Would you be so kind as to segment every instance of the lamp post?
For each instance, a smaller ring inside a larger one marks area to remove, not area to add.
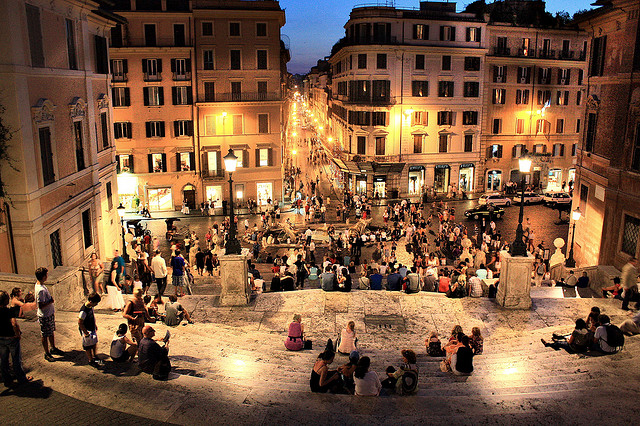
[[[524,198],[525,178],[525,174],[530,172],[532,160],[527,154],[526,150],[519,159],[519,168],[521,175],[521,195],[518,226],[517,227],[515,240],[511,247],[510,252],[511,256],[522,256],[526,257],[527,255],[526,245],[523,239],[524,235],[522,224],[523,220]]]
[[[123,258],[126,263],[130,262],[129,261],[129,257],[126,248],[125,236],[124,219],[125,211],[125,207],[124,207],[121,202],[118,207],[116,209],[120,218],[121,224],[122,247]]]
[[[229,202],[230,210],[230,219],[229,238],[225,245],[225,250],[227,255],[234,254],[241,254],[241,246],[236,237],[236,227],[234,213],[234,201],[232,173],[236,170],[238,157],[235,156],[233,149],[229,149],[228,154],[223,157],[226,171],[229,172],[230,204]]]
[[[569,256],[565,263],[565,266],[571,268],[575,267],[576,263],[574,257],[574,244],[575,236],[576,222],[580,220],[582,214],[578,206],[576,209],[572,211],[573,226],[572,231],[572,236],[571,245],[570,249]]]

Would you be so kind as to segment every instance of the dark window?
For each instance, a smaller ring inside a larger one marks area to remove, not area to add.
[[[120,82],[127,81],[128,65],[128,61],[125,59],[114,59],[110,61],[111,63],[111,68],[112,80],[115,82]]]
[[[113,87],[112,90],[112,98],[113,106],[115,107],[130,106],[130,89],[126,87]]]
[[[156,46],[156,28],[155,24],[144,24],[145,45],[149,47],[153,47]]]
[[[590,75],[595,76],[603,76],[607,36],[602,36],[593,39],[592,48],[592,52],[590,68]]]
[[[506,89],[494,89],[493,92],[493,104],[505,104],[506,100]]]
[[[348,120],[349,124],[364,126],[369,126],[371,121],[371,113],[368,111],[348,111]]]
[[[213,82],[204,82],[204,90],[205,102],[214,102],[215,100],[215,83]]]
[[[556,128],[556,133],[564,133],[564,119],[557,119]]]
[[[425,55],[419,54],[417,56],[416,54],[415,69],[419,69],[424,70],[425,68]]]
[[[497,134],[501,133],[501,119],[494,119],[493,121],[492,132],[493,134]]]
[[[532,68],[530,67],[518,67],[517,76],[517,82],[521,84],[529,84],[531,79],[531,72]]]
[[[597,117],[596,113],[589,113],[588,116],[585,145],[585,151],[592,152],[594,148],[596,132],[597,121]]]
[[[494,66],[493,68],[494,72],[493,77],[493,82],[500,83],[506,83],[506,80],[507,66],[505,65],[501,66]]]
[[[114,122],[114,139],[127,138],[132,138],[132,122]]]
[[[571,145],[573,146],[572,147],[571,156],[574,156],[574,158],[577,154],[577,144],[575,143]]]
[[[55,181],[53,157],[50,128],[48,127],[39,128],[39,137],[41,161],[43,179],[43,183],[45,186],[50,184]]]
[[[537,104],[540,105],[544,105],[551,101],[551,91],[549,90],[538,90],[537,97]]]
[[[172,105],[192,105],[192,95],[191,86],[173,86],[172,89]]]
[[[489,147],[489,157],[492,158],[502,158],[502,154],[503,148],[502,150],[502,145],[496,144],[494,144]]]
[[[229,35],[235,37],[241,36],[240,35],[240,23],[238,22],[233,22],[229,23]]]
[[[465,71],[479,71],[480,69],[480,58],[478,57],[465,57],[464,67]]]
[[[360,155],[365,155],[366,153],[366,136],[358,136],[357,139],[357,154]]]
[[[146,138],[157,137],[165,137],[165,125],[164,121],[150,121],[145,123],[146,131]]]
[[[174,123],[174,133],[175,137],[193,136],[193,122],[190,120],[175,120]]]
[[[624,214],[624,221],[621,250],[622,252],[631,256],[635,256],[636,254],[640,232],[640,219],[635,217]]]
[[[417,97],[427,97],[429,93],[428,88],[428,81],[413,81],[412,84],[412,96]]]
[[[376,155],[385,155],[385,151],[386,139],[385,137],[376,137],[375,140],[376,151]]]
[[[162,9],[161,4],[161,0],[137,0],[135,1],[136,5],[136,10],[145,11],[153,11],[151,10],[159,11]]]
[[[451,70],[451,56],[447,55],[446,55],[442,57],[442,70]]]
[[[233,70],[240,70],[241,68],[241,54],[240,50],[230,50],[230,69]]]
[[[631,168],[636,171],[640,171],[640,123],[637,123],[635,130],[634,141],[632,153],[632,159]]]
[[[377,54],[377,69],[386,69],[387,67],[387,55],[385,54]]]
[[[100,112],[101,129],[102,143],[102,149],[107,149],[110,145],[108,127],[108,119],[107,114],[106,112],[102,112],[101,114]]]
[[[110,39],[111,47],[122,47],[123,43],[122,30],[122,25],[118,24],[111,28],[111,34]]]
[[[576,105],[581,105],[582,101],[582,91],[578,91],[576,94]],[[567,100],[568,102],[568,97]]]
[[[429,38],[429,25],[419,24],[414,24],[413,27],[413,39],[420,40],[428,40]]]
[[[106,182],[106,194],[108,207],[108,211],[111,211],[113,208],[113,201],[112,186],[111,182]]]
[[[463,111],[463,125],[477,125],[478,121],[478,112],[476,111]]]
[[[481,28],[477,27],[467,27],[466,30],[466,41],[469,42],[480,42],[481,40]]]
[[[164,100],[163,87],[159,86],[151,86],[147,87],[143,87],[143,91],[144,103],[145,106],[160,106],[164,105]]]
[[[587,185],[582,184],[580,189],[580,193],[579,206],[582,213],[584,215],[586,214],[586,210],[588,198],[589,188]]]
[[[83,140],[83,136],[82,121],[74,121],[73,125],[74,129],[75,149],[76,160],[77,170],[80,171],[85,169],[84,145]]]
[[[464,97],[479,97],[479,82],[464,82]]]
[[[473,150],[473,135],[469,134],[468,134],[464,136],[464,152],[472,152]]]
[[[529,102],[529,89],[520,89],[516,90],[516,98],[515,103],[518,104],[528,104]]]
[[[109,72],[108,51],[106,38],[97,35],[94,36],[95,44],[96,66],[96,73],[101,74],[108,74]]]
[[[69,68],[73,70],[77,70],[77,60],[76,53],[75,40],[74,21],[70,19],[65,19],[66,36],[68,55]]]
[[[358,69],[366,69],[367,67],[367,54],[358,54]]]
[[[541,84],[546,85],[551,84],[551,68],[539,68],[537,72],[538,74],[538,84]]]
[[[455,41],[455,27],[451,26],[441,26],[440,29],[440,40],[443,41]]]
[[[382,111],[376,111],[372,112],[372,126],[386,126],[386,112]]]
[[[44,56],[42,34],[40,18],[40,11],[37,7],[27,4],[25,5],[28,30],[29,42],[32,67],[45,67],[45,60]]]
[[[266,37],[267,35],[267,24],[265,23],[257,23],[256,26],[256,36],[259,37]]]
[[[269,115],[267,114],[258,114],[258,133],[264,134],[269,133]]]
[[[454,122],[454,112],[450,111],[439,111],[438,113],[437,120],[437,124],[440,125],[454,125],[453,120]]]
[[[90,209],[82,211],[82,218],[83,236],[84,248],[86,249],[93,245],[92,239],[91,220],[91,214]]]
[[[258,97],[259,100],[266,100],[267,96],[267,81],[258,81],[257,83]]]
[[[242,96],[242,86],[241,82],[231,82],[231,92],[232,100],[235,101],[240,101]]]
[[[263,70],[267,69],[267,50],[257,50],[257,69],[261,69]]]
[[[438,85],[438,96],[441,97],[453,97],[454,95],[454,82],[452,81],[440,81]]]
[[[213,36],[213,23],[211,22],[202,22],[202,36]]]
[[[55,268],[63,265],[62,261],[61,244],[60,231],[59,229],[50,234],[50,243],[52,258],[53,267]]]
[[[580,133],[581,127],[581,119],[577,119],[576,124],[576,131],[574,132],[579,133]]]
[[[203,53],[203,66],[204,70],[213,70],[214,68],[214,59],[213,50],[204,50]]]
[[[440,134],[439,137],[439,151],[440,153],[444,153],[448,152],[448,141],[449,137],[448,134]]]
[[[175,24],[173,25],[174,33],[174,45],[180,47],[185,46],[185,25],[183,24]]]
[[[375,101],[385,101],[389,100],[390,86],[390,80],[372,80],[372,99],[375,103]]]

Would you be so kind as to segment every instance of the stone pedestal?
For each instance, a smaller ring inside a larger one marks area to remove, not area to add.
[[[248,305],[251,292],[248,281],[248,275],[247,256],[243,254],[239,255],[224,255],[220,256],[221,285],[222,289],[220,296],[220,306],[231,306]]]
[[[535,260],[534,256],[529,255],[526,257],[512,257],[506,250],[500,253],[501,259],[501,268],[499,284],[496,299],[497,303],[505,308],[514,309],[531,309],[531,304],[530,290],[531,288],[531,271]]]

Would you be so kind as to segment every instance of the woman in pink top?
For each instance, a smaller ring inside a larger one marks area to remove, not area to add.
[[[340,339],[340,343],[338,346],[337,351],[343,354],[349,354],[353,351],[357,350],[356,343],[357,345],[357,340],[355,330],[355,321],[350,321],[345,329],[341,331]]]
[[[449,273],[447,269],[443,269],[442,272],[441,276],[439,278],[438,291],[442,293],[446,293],[450,289],[450,285],[451,281],[449,277]]]
[[[304,347],[303,332],[304,334],[304,327],[301,323],[301,315],[296,313],[293,317],[293,322],[289,325],[288,336],[284,343],[286,348],[289,350],[295,351],[302,350]]]

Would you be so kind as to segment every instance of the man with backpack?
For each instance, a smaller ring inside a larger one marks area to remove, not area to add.
[[[594,342],[597,348],[602,352],[606,354],[611,354],[616,353],[622,349],[624,345],[624,335],[621,330],[617,326],[610,324],[610,320],[607,315],[601,314],[598,318],[599,327],[597,327],[594,337]]]

